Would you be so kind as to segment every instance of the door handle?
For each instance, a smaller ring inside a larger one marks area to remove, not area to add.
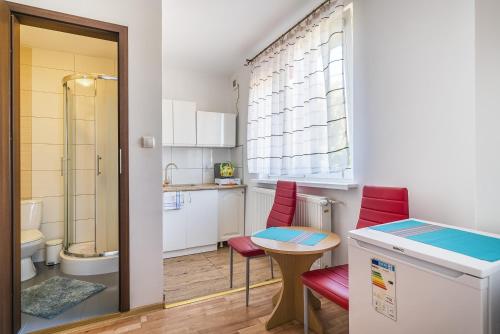
[[[102,158],[100,155],[97,155],[97,175],[103,174],[102,173],[100,169],[100,166]]]

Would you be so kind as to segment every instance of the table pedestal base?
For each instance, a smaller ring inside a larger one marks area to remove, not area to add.
[[[303,314],[304,310],[303,295],[303,287],[301,279],[301,274],[309,270],[314,262],[323,255],[321,254],[309,254],[293,255],[267,252],[279,264],[282,275],[282,290],[272,298],[274,309],[266,324],[266,329],[270,329],[291,321],[296,320],[302,323],[304,319]],[[309,292],[309,328],[318,334],[323,334],[323,328],[314,310],[320,309],[321,305],[320,300]]]

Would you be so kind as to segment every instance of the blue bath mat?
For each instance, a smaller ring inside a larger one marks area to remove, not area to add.
[[[95,294],[105,289],[106,285],[82,281],[63,277],[56,276],[36,285],[22,290],[21,295],[21,312],[46,319],[50,319],[60,314],[70,308],[80,303]]]

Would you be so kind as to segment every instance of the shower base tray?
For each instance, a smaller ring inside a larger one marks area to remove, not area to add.
[[[60,252],[61,262],[61,271],[66,274],[71,275],[85,276],[92,275],[97,275],[118,272],[119,262],[118,254],[107,256],[85,257],[81,257],[65,254],[63,250]],[[90,255],[94,253],[94,246],[92,241],[87,243],[75,244],[70,247],[69,251],[76,254],[86,255]]]

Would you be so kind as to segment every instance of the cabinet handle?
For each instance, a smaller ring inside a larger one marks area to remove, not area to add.
[[[99,155],[97,155],[97,175],[103,174],[102,173],[100,169],[100,162],[102,159],[103,158]]]

